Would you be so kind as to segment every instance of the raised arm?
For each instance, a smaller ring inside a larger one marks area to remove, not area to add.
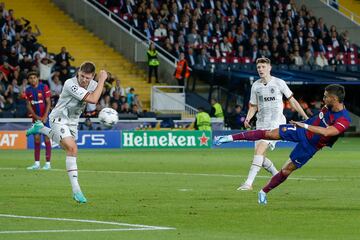
[[[301,106],[296,99],[293,96],[288,99],[290,103],[290,104],[305,120],[309,118],[308,117]]]
[[[101,95],[103,90],[104,84],[108,76],[106,71],[105,70],[101,70],[99,73],[98,78],[98,84],[95,90],[86,96],[84,100],[85,102],[90,103],[96,104],[98,101]]]

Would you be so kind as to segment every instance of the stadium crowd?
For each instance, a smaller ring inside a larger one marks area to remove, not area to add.
[[[177,59],[183,51],[190,66],[205,67],[210,62],[241,63],[254,63],[258,57],[263,56],[271,59],[273,64],[284,64],[298,66],[317,66],[321,68],[329,65],[333,68],[342,64],[358,64],[358,58],[357,47],[350,42],[348,31],[339,33],[334,25],[328,27],[322,18],[316,18],[311,11],[304,5],[297,7],[294,0],[187,0],[183,1],[177,0],[124,0],[120,1],[110,0],[97,0],[145,35],[148,40],[156,42]]]
[[[76,70],[70,63],[75,59],[63,46],[58,54],[47,52],[46,47],[39,43],[37,38],[42,34],[36,23],[32,28],[30,21],[22,17],[18,19],[13,9],[6,10],[4,3],[0,3],[0,25],[1,33],[0,58],[0,117],[4,118],[23,117],[28,117],[26,106],[25,91],[28,86],[27,73],[33,71],[38,72],[40,81],[48,85],[51,92],[52,106],[55,106],[61,92],[65,80],[71,77],[75,74]],[[83,117],[94,117],[104,107],[111,107],[115,109],[120,113],[129,113],[140,114],[143,107],[138,95],[134,93],[136,89],[130,88],[125,89],[120,85],[120,81],[115,75],[108,79],[100,104],[94,105],[88,105]]]

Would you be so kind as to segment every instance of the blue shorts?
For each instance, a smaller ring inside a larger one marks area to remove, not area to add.
[[[292,151],[290,155],[290,157],[291,161],[295,164],[297,168],[301,168],[302,166],[308,162],[317,151],[317,149],[309,143],[306,137],[305,133],[305,129],[296,127],[293,125],[289,124],[279,125],[279,132],[281,139],[288,141],[297,142],[299,142],[298,143]]]

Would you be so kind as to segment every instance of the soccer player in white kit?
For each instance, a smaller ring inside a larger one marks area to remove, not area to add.
[[[292,106],[304,119],[308,119],[308,116],[307,116],[298,102],[293,96],[292,92],[287,85],[284,80],[271,76],[271,61],[267,58],[257,58],[256,63],[257,71],[260,77],[260,79],[254,82],[252,86],[249,104],[249,109],[244,124],[246,128],[252,127],[249,123],[256,113],[257,114],[256,129],[267,130],[277,129],[280,124],[286,124],[286,119],[283,113],[283,95],[287,98]],[[266,152],[269,147],[272,151],[275,147],[276,141],[264,140],[259,140],[255,142],[255,151],[254,155],[247,179],[237,190],[252,190],[252,186],[255,178],[262,166],[264,168],[274,176],[278,172],[271,160],[266,157]],[[218,145],[234,140],[232,135],[214,137],[214,143]]]
[[[86,203],[87,201],[80,188],[78,181],[78,173],[76,160],[78,151],[76,142],[78,130],[77,130],[79,118],[87,103],[97,103],[102,93],[104,84],[108,76],[106,71],[101,70],[98,75],[98,81],[94,81],[95,73],[95,65],[91,62],[84,62],[81,65],[75,77],[66,80],[58,101],[56,105],[49,116],[50,124],[50,128],[44,126],[44,124],[40,121],[35,122],[31,128],[27,130],[27,135],[36,134],[40,133],[46,135],[61,146],[66,152],[66,169],[71,183],[74,200],[80,203]]]

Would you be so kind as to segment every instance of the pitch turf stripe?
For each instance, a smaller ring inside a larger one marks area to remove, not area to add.
[[[221,174],[198,173],[188,173],[166,172],[138,172],[120,171],[116,171],[94,170],[81,170],[80,168],[79,172],[82,173],[95,173],[118,174],[140,174],[147,175],[145,174],[154,175],[168,175],[195,176],[218,177],[223,177],[242,178],[247,177],[247,175],[243,175]],[[308,177],[289,177],[288,179],[292,180],[315,181],[339,181],[340,178],[342,180],[347,179],[357,179],[360,177],[358,176],[343,176],[339,177],[327,176],[315,177],[312,176]],[[23,168],[0,168],[0,172],[2,170],[25,170],[27,169]],[[258,178],[264,178],[269,179],[271,175],[257,175]],[[59,169],[55,169],[53,168],[49,171],[57,171],[62,172],[67,170]],[[37,171],[35,170],[27,170],[28,171]]]
[[[122,229],[88,229],[68,230],[37,230],[25,231],[27,230],[21,231],[0,231],[0,234],[17,234],[36,233],[56,233],[75,232],[106,232],[125,231],[142,231],[161,230],[170,230],[167,228],[168,229],[148,228],[124,228]]]
[[[176,228],[167,227],[155,226],[148,225],[132,224],[116,222],[102,221],[82,219],[78,219],[58,218],[43,217],[31,216],[26,216],[6,214],[0,214],[0,217],[11,218],[29,219],[44,220],[59,221],[76,222],[89,223],[100,224],[111,225],[122,226],[131,227],[125,229],[130,230],[172,230]],[[88,231],[126,231],[123,229],[76,229],[74,230],[44,230],[22,231],[0,231],[0,233],[21,233],[42,232],[65,232]]]

